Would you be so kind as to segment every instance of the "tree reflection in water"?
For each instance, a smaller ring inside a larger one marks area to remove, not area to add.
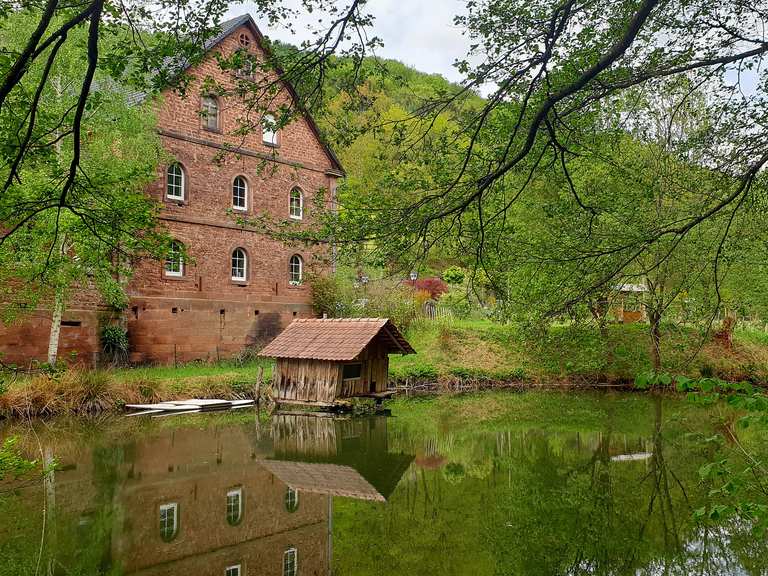
[[[0,576],[41,573],[57,574],[226,575],[284,574],[387,575],[413,574],[576,575],[711,575],[766,574],[766,541],[752,535],[748,523],[698,524],[691,511],[710,503],[709,487],[699,480],[698,467],[730,451],[730,447],[695,443],[691,435],[710,435],[714,424],[708,411],[661,397],[577,396],[558,401],[558,409],[528,417],[515,409],[518,398],[487,396],[394,407],[395,417],[330,419],[304,415],[279,415],[254,421],[252,414],[209,415],[140,421],[122,419],[95,426],[59,421],[37,431],[44,450],[61,465],[45,484],[26,487],[0,501]],[[476,418],[475,405],[495,401],[495,416]]]

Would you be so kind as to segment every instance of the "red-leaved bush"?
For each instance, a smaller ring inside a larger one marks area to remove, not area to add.
[[[412,287],[417,291],[421,291],[428,292],[432,299],[437,299],[449,290],[447,283],[439,277],[430,277],[428,278],[418,279],[414,281],[409,280],[405,283]]]

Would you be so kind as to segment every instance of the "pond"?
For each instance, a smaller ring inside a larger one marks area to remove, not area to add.
[[[297,413],[269,414],[250,411],[155,418],[106,417],[95,420],[57,420],[0,428],[0,436],[16,434],[29,454],[57,464],[54,474],[0,490],[0,575],[57,574],[94,575],[98,574],[249,576],[260,575],[469,575],[686,574],[731,575],[768,573],[768,545],[743,522],[698,523],[693,510],[712,503],[711,487],[699,479],[698,468],[714,458],[736,458],[734,446],[711,439],[734,415],[723,406],[701,407],[679,399],[630,394],[492,393],[479,395],[392,401],[391,416],[336,417]],[[765,447],[766,434],[756,429],[741,439],[744,446]]]

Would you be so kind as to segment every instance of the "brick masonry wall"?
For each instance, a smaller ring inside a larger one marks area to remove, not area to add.
[[[113,557],[119,560],[126,573],[151,574],[223,574],[227,565],[242,564],[244,574],[282,574],[282,552],[291,545],[297,548],[302,566],[300,574],[327,574],[328,496],[300,492],[298,509],[293,513],[285,509],[284,499],[287,486],[262,466],[262,457],[270,455],[254,445],[251,428],[223,427],[214,434],[209,430],[162,431],[131,446],[131,457],[120,474],[127,479],[115,497],[120,506],[121,516],[113,536]],[[159,506],[171,502],[178,503],[179,534],[170,542],[164,542],[159,533]],[[226,520],[226,492],[235,487],[242,488],[243,515],[240,524],[231,527]]]
[[[167,92],[157,102],[158,126],[163,143],[170,156],[183,166],[185,175],[184,201],[166,199],[167,164],[158,168],[158,178],[146,191],[163,206],[161,218],[173,237],[184,244],[188,256],[182,277],[166,276],[163,262],[148,260],[138,262],[129,289],[128,325],[133,361],[165,363],[198,359],[214,359],[234,355],[249,346],[259,346],[273,338],[292,318],[312,316],[310,287],[289,285],[289,260],[295,253],[302,257],[306,271],[327,266],[326,251],[323,247],[288,246],[238,225],[237,216],[269,215],[276,220],[289,220],[289,192],[298,186],[304,195],[304,218],[294,223],[298,228],[311,222],[315,196],[322,189],[327,193],[335,187],[336,173],[332,162],[305,119],[298,119],[279,131],[277,148],[263,144],[260,130],[245,136],[232,136],[245,112],[241,102],[234,99],[219,99],[221,131],[205,130],[200,113],[202,82],[208,76],[223,84],[232,84],[232,73],[221,71],[212,53],[238,50],[240,33],[255,37],[245,25],[226,37],[195,70],[185,97]],[[99,351],[99,325],[105,320],[93,291],[80,291],[71,300],[64,319],[82,324],[62,328],[60,356],[94,363]],[[50,314],[42,309],[25,323],[0,327],[0,349],[3,361],[25,365],[32,359],[45,360],[50,326]],[[248,182],[247,212],[232,211],[232,183],[238,175]],[[246,281],[236,282],[231,279],[231,253],[236,248],[244,249],[248,258]],[[221,155],[224,146],[241,147],[240,153]],[[274,101],[275,106],[290,97],[286,89]],[[254,41],[248,49],[260,51]]]

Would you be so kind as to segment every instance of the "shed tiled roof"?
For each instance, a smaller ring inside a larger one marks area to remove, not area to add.
[[[347,497],[364,500],[385,501],[385,497],[353,468],[348,466],[323,463],[312,463],[266,460],[263,464],[269,471],[290,487],[296,490],[313,493]]]
[[[263,357],[309,359],[337,361],[349,361],[355,359],[378,334],[382,333],[389,346],[389,353],[413,354],[414,350],[391,322],[385,318],[355,318],[351,319],[296,319],[279,335],[259,353]]]

